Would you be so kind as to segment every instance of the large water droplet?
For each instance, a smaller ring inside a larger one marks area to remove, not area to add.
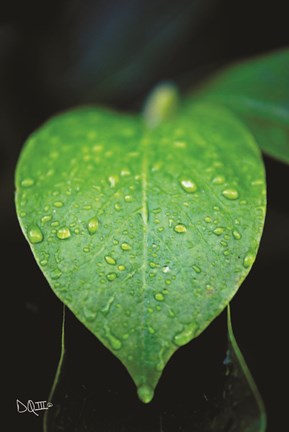
[[[164,299],[164,297],[162,293],[159,293],[155,294],[155,299],[158,301],[163,301]]]
[[[167,265],[165,265],[165,267],[164,265],[162,269],[163,273],[167,273],[170,272],[170,267]]]
[[[115,299],[113,295],[112,297],[109,298],[106,305],[101,309],[101,312],[105,314],[106,316],[109,312],[111,307],[114,302]]]
[[[108,273],[106,276],[106,277],[108,281],[113,281],[117,278],[117,274],[113,272],[112,273]]]
[[[43,240],[43,234],[39,227],[35,224],[36,225],[31,225],[29,229],[28,230],[28,236],[29,240],[32,244],[36,244],[42,242]]]
[[[132,249],[130,245],[128,243],[124,242],[121,244],[121,249],[124,251],[128,251]]]
[[[91,233],[91,235],[96,233],[99,227],[99,222],[97,217],[93,217],[88,221],[87,228],[90,235]]]
[[[185,180],[181,180],[181,185],[184,191],[188,193],[194,193],[197,189],[197,184],[190,180],[184,179]]]
[[[150,386],[146,385],[142,385],[137,389],[138,395],[141,401],[145,403],[149,403],[153,399],[154,393],[153,389]]]
[[[109,256],[105,256],[105,260],[108,264],[113,265],[117,264],[116,263],[116,261],[113,257]]]
[[[224,232],[224,228],[222,227],[218,227],[214,229],[213,232],[215,235],[219,236]]]
[[[230,200],[234,200],[238,199],[239,195],[238,191],[235,189],[228,188],[228,189],[223,190],[222,195],[226,198]]]
[[[122,348],[122,342],[117,338],[113,335],[111,333],[107,332],[106,336],[113,350],[118,350]]]
[[[243,263],[244,267],[248,268],[251,267],[254,262],[255,258],[255,255],[254,255],[250,253],[248,253],[244,258]]]
[[[56,208],[60,208],[64,206],[62,205],[64,205],[62,201],[57,201],[53,204]]]
[[[241,235],[237,230],[233,230],[232,235],[233,233],[233,237],[237,240],[241,239]]]
[[[182,346],[186,344],[193,338],[195,331],[195,329],[187,329],[189,330],[185,330],[178,334],[174,337],[174,343],[179,346]]]
[[[67,239],[71,236],[71,232],[70,232],[69,228],[65,227],[61,228],[57,231],[57,234],[56,234],[58,238],[62,240]]]
[[[174,231],[178,233],[185,233],[187,230],[186,226],[183,224],[178,224],[174,227]]]
[[[201,273],[201,268],[198,266],[197,265],[193,265],[192,267],[196,273]]]

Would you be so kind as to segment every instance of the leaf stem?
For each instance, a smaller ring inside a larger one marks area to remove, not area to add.
[[[169,119],[176,113],[179,102],[179,93],[177,88],[175,84],[168,81],[164,81],[156,86],[149,94],[144,104],[143,113],[143,117],[148,128],[152,129],[154,128],[164,121]]]
[[[64,357],[65,353],[65,306],[63,303],[63,314],[62,318],[61,337],[61,347],[60,356],[53,384],[48,397],[48,402],[51,402],[57,385],[59,380],[60,375],[63,364]],[[46,410],[44,415],[43,422],[43,430],[44,432],[48,432],[48,410]]]
[[[232,326],[230,305],[228,305],[227,310],[227,324],[229,341],[231,344],[234,352],[236,356],[239,361],[240,366],[246,379],[251,391],[255,398],[260,414],[260,425],[259,432],[265,432],[267,423],[266,411],[265,406],[255,382],[250,371],[242,354],[235,338]]]

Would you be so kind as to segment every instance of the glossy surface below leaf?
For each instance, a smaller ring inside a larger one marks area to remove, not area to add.
[[[177,117],[153,130],[147,130],[140,118],[92,108],[84,108],[55,117],[30,137],[20,157],[16,177],[17,187],[16,204],[21,225],[36,258],[55,293],[73,312],[126,366],[137,386],[139,397],[145,402],[149,402],[165,364],[176,349],[200,334],[223,309],[239,287],[254,261],[262,231],[265,211],[264,167],[258,149],[252,137],[230,113],[218,106],[188,103]]]
[[[272,156],[285,162],[289,163],[289,85],[288,81],[289,67],[289,49],[285,49],[274,53],[240,63],[229,68],[207,83],[201,90],[202,97],[221,103],[230,108],[243,119],[256,138],[256,139],[262,150]]]
[[[187,347],[166,376],[162,382],[152,403],[148,407],[137,403],[129,385],[120,385],[118,373],[114,371],[114,377],[103,374],[101,365],[108,365],[102,357],[107,354],[99,347],[94,350],[88,349],[90,342],[96,344],[84,331],[77,326],[71,314],[67,313],[66,324],[63,314],[61,356],[53,388],[48,400],[53,402],[53,409],[45,411],[44,420],[44,432],[59,432],[66,430],[73,432],[94,432],[98,430],[109,432],[174,432],[178,431],[187,432],[266,432],[266,415],[263,402],[249,370],[240,351],[234,336],[228,306],[228,342],[223,341],[225,332],[220,320],[212,326],[201,339]],[[73,325],[81,331],[82,339],[82,356],[78,356],[78,346],[75,341],[79,335]],[[173,391],[167,391],[173,385]]]

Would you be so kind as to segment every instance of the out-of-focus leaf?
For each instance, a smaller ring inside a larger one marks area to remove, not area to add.
[[[283,161],[289,163],[289,49],[286,49],[254,59],[245,61],[239,64],[235,65],[220,73],[205,84],[200,90],[199,96],[222,104],[228,107],[244,121],[255,136],[258,143],[263,151],[274,157]]]

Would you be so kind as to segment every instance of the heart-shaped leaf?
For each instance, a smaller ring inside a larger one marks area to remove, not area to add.
[[[263,151],[280,160],[289,163],[289,85],[288,81],[289,69],[289,48],[275,53],[267,55],[235,65],[222,72],[206,84],[201,90],[201,96],[215,102],[223,104],[229,108],[241,118],[247,125],[252,132]]]
[[[92,332],[123,362],[137,385],[139,397],[146,403],[153,398],[153,391],[168,360],[177,349],[199,335],[226,306],[247,274],[255,258],[262,231],[265,211],[265,185],[263,164],[257,147],[252,136],[234,116],[224,109],[210,104],[193,105],[189,100],[177,117],[151,130],[147,129],[139,117],[118,114],[95,108],[83,108],[55,117],[30,137],[21,155],[17,169],[17,211],[23,231],[41,268],[55,293]]]

